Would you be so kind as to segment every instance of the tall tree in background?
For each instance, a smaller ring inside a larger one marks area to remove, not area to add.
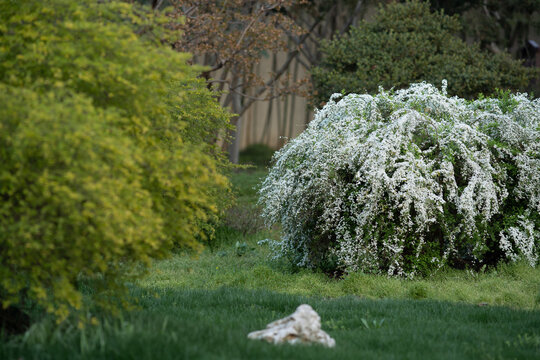
[[[314,96],[316,106],[326,102],[331,94],[343,91],[347,93],[376,93],[380,85],[387,89],[394,88],[406,88],[410,83],[424,81],[434,84],[440,84],[443,79],[448,79],[448,94],[472,99],[480,93],[489,94],[496,88],[519,90],[524,89],[537,72],[526,68],[519,62],[510,58],[508,54],[491,54],[478,48],[475,44],[469,45],[455,35],[459,34],[461,26],[457,16],[450,17],[441,12],[430,12],[429,4],[419,1],[409,1],[405,3],[392,3],[380,9],[377,15],[372,22],[361,22],[348,34],[323,43],[321,49],[325,56],[319,66],[313,68],[312,73],[313,84],[318,93]]]
[[[321,44],[325,42],[333,39],[337,36],[342,36],[348,33],[355,26],[366,17],[369,9],[378,4],[390,1],[370,0],[337,0],[333,1],[321,0],[310,0],[292,7],[288,15],[294,20],[297,25],[309,30],[307,33],[307,38],[299,48],[300,54],[298,60],[304,67],[307,72],[311,72],[313,67],[318,66],[323,59],[323,54],[321,51]],[[309,95],[310,100],[317,98],[318,90],[311,82],[311,86]],[[293,43],[298,44],[300,40],[289,34],[289,37]]]
[[[443,10],[447,13],[460,15],[463,26],[462,37],[477,42],[481,48],[488,50],[495,54],[508,53],[517,59],[525,59],[531,61],[536,54],[531,53],[531,47],[527,45],[528,40],[539,40],[540,30],[540,0],[430,0],[432,10]],[[537,72],[536,78],[527,86],[527,90],[537,93],[540,89],[540,76]]]
[[[322,55],[318,49],[321,40],[325,39],[330,40],[337,35],[341,35],[348,32],[352,26],[356,25],[358,21],[364,18],[368,8],[378,1],[372,0],[337,0],[333,1],[321,0],[311,0],[296,4],[288,10],[287,15],[299,26],[307,31],[307,39],[299,48],[306,62],[302,64],[309,71],[311,67],[319,63]],[[289,38],[293,43],[298,44],[300,39],[289,33]]]
[[[274,96],[279,96],[298,90],[302,81],[284,87],[284,75],[293,59],[297,56],[299,47],[306,38],[302,29],[293,22],[285,13],[284,9],[292,5],[294,0],[171,0],[174,10],[172,17],[185,19],[178,29],[183,32],[183,38],[174,45],[177,50],[190,52],[195,55],[194,62],[207,66],[202,75],[206,80],[209,87],[216,91],[222,105],[230,108],[235,115],[231,121],[237,130],[231,130],[231,143],[229,147],[230,161],[237,163],[238,159],[242,116],[256,100],[266,100]],[[263,76],[257,74],[254,69],[264,56],[281,51],[289,52],[285,62],[273,72]],[[287,34],[298,37],[300,41],[291,49],[287,40]]]
[[[531,34],[540,32],[540,0],[429,0],[433,10],[443,10],[448,14],[462,15],[465,35],[479,42],[482,47],[496,53],[508,51],[517,57],[519,49],[524,46],[526,41]]]
[[[241,135],[242,116],[256,100],[267,100],[287,94],[300,92],[301,86],[306,83],[307,79],[289,79],[292,61],[297,61],[308,70],[319,61],[318,43],[321,38],[331,39],[335,34],[341,34],[363,16],[371,0],[340,0],[334,1],[308,0],[151,0],[155,10],[170,5],[174,8],[173,17],[185,20],[177,29],[183,33],[182,39],[173,46],[180,51],[186,51],[195,55],[194,62],[208,67],[202,75],[206,80],[209,87],[216,91],[222,105],[230,108],[236,116],[231,120],[237,131],[230,132],[231,142],[229,149],[231,161],[237,162]],[[262,58],[272,56],[274,67],[257,75],[256,68]],[[277,53],[287,54],[279,65],[276,60]]]
[[[481,5],[476,8],[475,14],[479,14],[479,18],[483,20],[479,22],[468,22],[471,24],[468,28],[474,38],[479,38],[491,49],[495,52],[500,51],[508,51],[517,56],[520,48],[524,46],[526,41],[530,35],[532,30],[538,32],[540,29],[540,0],[485,0]]]

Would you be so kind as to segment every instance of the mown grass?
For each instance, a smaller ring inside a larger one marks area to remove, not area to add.
[[[231,180],[236,200],[236,206],[252,205],[257,203],[258,197],[258,188],[264,178],[268,172],[265,168],[259,167],[255,167],[244,170],[236,171],[231,176]]]
[[[213,290],[185,290],[171,288],[133,288],[133,295],[140,299],[141,309],[124,315],[122,319],[102,318],[100,325],[80,330],[73,327],[62,330],[55,329],[51,322],[44,321],[33,327],[25,337],[0,343],[0,358],[5,359],[288,359],[532,359],[540,357],[540,315],[538,311],[516,310],[503,307],[479,307],[470,305],[433,301],[391,300],[371,300],[350,296],[332,299],[281,294],[262,290],[247,290],[224,288]],[[302,303],[310,303],[321,316],[323,328],[338,342],[334,350],[315,346],[275,346],[259,341],[248,340],[246,336],[249,332],[263,328],[270,321],[286,316]]]
[[[213,246],[195,257],[191,254],[178,254],[169,259],[156,263],[152,272],[131,287],[131,293],[139,304],[138,310],[123,313],[119,319],[97,312],[99,324],[78,328],[75,321],[69,321],[58,328],[48,316],[36,322],[28,332],[21,336],[0,339],[0,359],[335,359],[540,359],[540,270],[531,268],[523,263],[509,264],[481,273],[445,270],[429,278],[413,280],[392,279],[382,276],[351,274],[340,280],[332,279],[321,273],[294,270],[284,262],[271,261],[268,244],[258,245],[259,239],[278,239],[280,229],[266,230],[243,228],[259,225],[250,219],[238,219],[238,215],[257,217],[256,192],[253,188],[266,171],[258,169],[234,173],[233,180],[238,198],[235,213],[218,230],[218,237]],[[249,332],[263,328],[271,321],[289,314],[301,303],[309,303],[321,315],[323,327],[337,342],[336,348],[328,349],[317,346],[277,346],[246,339]]]

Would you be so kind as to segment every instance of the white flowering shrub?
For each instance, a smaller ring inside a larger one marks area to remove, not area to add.
[[[283,236],[275,255],[289,257],[295,265],[318,268],[328,271],[360,271],[412,277],[418,274],[427,274],[446,264],[459,268],[476,268],[503,260],[526,259],[532,267],[537,265],[540,242],[540,100],[529,100],[526,95],[501,92],[499,98],[484,98],[474,101],[447,96],[445,81],[441,90],[427,83],[413,84],[407,89],[391,92],[380,91],[376,96],[351,94],[341,98],[335,93],[302,134],[276,153],[273,166],[261,186],[260,200],[267,223],[282,223]]]

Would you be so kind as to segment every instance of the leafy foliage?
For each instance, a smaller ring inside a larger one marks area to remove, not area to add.
[[[168,22],[145,8],[114,1],[105,2],[57,0],[46,2],[26,0],[18,2],[5,1],[0,3],[0,132],[0,199],[0,299],[3,307],[29,297],[64,319],[70,309],[81,306],[81,295],[75,283],[84,279],[94,282],[96,296],[120,289],[124,280],[143,272],[152,257],[163,257],[173,243],[179,246],[197,248],[208,232],[206,223],[216,217],[222,204],[215,197],[216,193],[228,194],[228,182],[219,170],[225,162],[207,140],[227,124],[228,117],[186,62],[187,56],[160,45],[160,39],[170,36],[161,24]]]
[[[446,82],[441,92],[431,85],[420,83],[394,93],[382,92],[375,96],[350,94],[337,103],[340,94],[333,95],[328,104],[318,112],[306,131],[276,154],[274,164],[260,191],[263,214],[269,223],[282,222],[283,238],[277,256],[288,256],[297,266],[314,267],[329,271],[360,271],[412,277],[418,274],[428,274],[446,264],[459,268],[478,268],[505,260],[523,258],[532,266],[537,265],[540,246],[540,100],[531,101],[525,95],[500,92],[500,98],[485,98],[474,101],[446,96]]]
[[[376,93],[379,86],[401,88],[407,87],[410,83],[424,81],[431,83],[440,83],[444,78],[449,81],[449,94],[473,99],[480,93],[488,94],[496,88],[519,90],[524,88],[535,75],[535,71],[524,67],[518,61],[512,60],[508,54],[491,54],[480,50],[477,45],[469,45],[456,36],[462,28],[457,17],[450,17],[441,12],[430,12],[429,4],[416,1],[410,1],[401,4],[394,2],[380,9],[373,22],[361,22],[347,35],[322,43],[323,60],[320,65],[312,70],[312,82],[316,92],[314,99],[317,105],[326,102],[331,94],[336,92],[353,93]]]

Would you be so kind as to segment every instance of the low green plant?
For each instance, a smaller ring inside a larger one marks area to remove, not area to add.
[[[235,244],[235,252],[238,257],[245,255],[248,252],[249,248],[247,243],[237,241]]]
[[[425,284],[419,283],[417,283],[410,287],[409,292],[410,297],[414,299],[424,299],[428,297],[428,290]]]
[[[363,325],[366,329],[377,329],[381,328],[384,323],[385,319],[383,318],[378,320],[376,319],[369,321],[367,319],[363,318],[361,318],[361,321]]]

